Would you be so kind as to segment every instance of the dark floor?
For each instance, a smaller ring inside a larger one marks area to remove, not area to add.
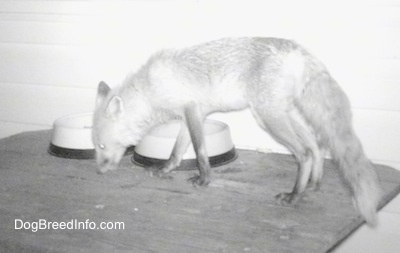
[[[325,252],[343,239],[363,222],[354,209],[349,194],[332,164],[327,161],[322,187],[318,192],[308,192],[299,203],[293,206],[281,206],[275,202],[274,196],[283,191],[289,191],[293,186],[296,174],[296,164],[291,156],[240,150],[238,159],[232,163],[213,169],[212,182],[208,187],[194,187],[186,180],[197,171],[181,171],[172,174],[173,179],[162,179],[150,177],[143,168],[132,165],[129,157],[124,158],[120,170],[103,175],[97,175],[94,160],[71,160],[53,157],[46,153],[50,137],[50,131],[40,131],[17,135],[0,141],[0,252],[136,252],[210,253],[235,252]],[[400,190],[400,172],[385,166],[377,166],[385,193],[382,205],[392,199]],[[100,226],[102,221],[115,226],[123,223],[124,229],[90,229],[89,226]],[[61,226],[69,226],[62,229],[49,228],[49,222]],[[35,232],[35,223],[42,222],[42,227]],[[26,228],[16,229],[24,223]],[[48,227],[42,230],[44,222]],[[79,228],[70,226],[81,224]]]

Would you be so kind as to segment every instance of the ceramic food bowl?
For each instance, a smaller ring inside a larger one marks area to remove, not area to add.
[[[59,157],[74,159],[95,159],[95,151],[92,139],[92,123],[93,113],[79,113],[62,117],[56,120],[53,125],[53,129],[51,141],[48,151],[51,155]],[[133,148],[128,149],[127,154],[132,153]]]
[[[151,130],[140,142],[136,147],[131,160],[136,164],[143,166],[151,166],[164,163],[169,158],[171,153],[180,129],[180,121],[173,121],[159,126]],[[214,167],[222,165],[234,160],[237,155],[230,134],[229,126],[222,122],[213,120],[206,120],[204,126],[206,147],[209,157],[210,165]],[[197,165],[195,152],[191,143],[183,158],[183,160],[179,169],[184,170],[191,169],[195,169]]]

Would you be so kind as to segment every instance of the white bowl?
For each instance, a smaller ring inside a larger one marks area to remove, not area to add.
[[[80,113],[78,114],[74,114],[62,117],[56,120],[53,125],[53,131],[51,143],[56,146],[65,148],[74,149],[95,149],[92,140],[92,123],[93,113]]]
[[[169,159],[170,156],[180,129],[180,121],[173,121],[156,127],[149,132],[139,143],[135,148],[134,154],[132,160],[134,163],[145,166],[150,166],[155,164],[164,162]],[[229,127],[228,125],[222,122],[214,120],[206,120],[204,124],[205,140],[206,148],[211,166],[218,166],[226,163],[236,158],[236,152],[231,137]],[[183,159],[188,161],[187,165],[191,166],[197,162],[195,160],[196,156],[192,145],[191,143],[186,153],[184,154]]]
[[[92,139],[92,125],[93,113],[89,112],[84,113],[72,114],[57,119],[54,123],[51,141],[48,151],[51,155],[59,157],[74,159],[95,159],[95,151]],[[125,154],[127,155],[133,153],[133,147],[129,147]]]

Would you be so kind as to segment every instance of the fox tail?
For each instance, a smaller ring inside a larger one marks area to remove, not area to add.
[[[340,169],[346,182],[348,183],[353,197],[353,203],[370,226],[375,226],[377,223],[377,211],[381,196],[381,190],[379,180],[372,163],[365,155],[361,144],[352,127],[352,118],[350,104],[347,97],[332,77],[325,71],[310,79],[299,102],[299,106],[306,118],[313,127],[319,139],[320,145],[326,146],[330,149],[332,158]]]

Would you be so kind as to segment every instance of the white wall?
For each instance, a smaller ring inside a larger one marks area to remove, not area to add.
[[[394,165],[399,168],[400,130],[400,70],[400,5],[400,1],[316,1],[253,1],[249,0],[231,1],[194,0],[178,1],[155,0],[147,1],[56,1],[32,0],[6,1],[0,0],[0,122],[0,137],[28,130],[50,128],[55,119],[66,114],[92,110],[97,83],[102,79],[114,85],[124,78],[127,72],[137,69],[150,54],[161,48],[178,47],[227,36],[276,36],[296,39],[323,60],[351,99],[355,117],[355,125],[369,156],[376,161]],[[247,112],[216,116],[230,122],[235,142],[238,146],[253,147],[269,150],[283,150],[257,127]]]

